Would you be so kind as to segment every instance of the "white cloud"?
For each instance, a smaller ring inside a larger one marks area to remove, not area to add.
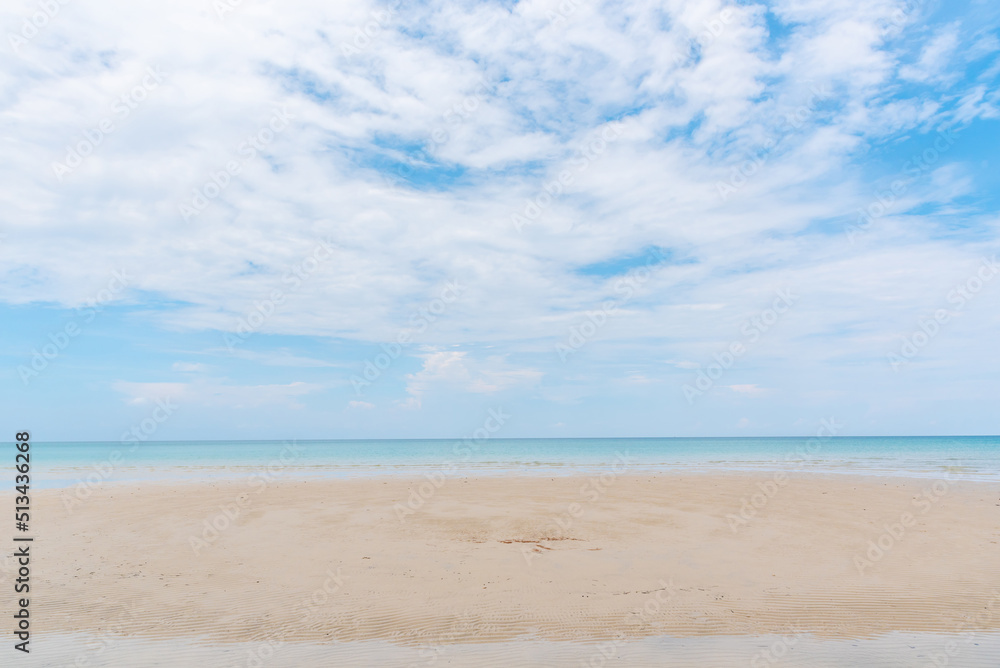
[[[188,373],[204,371],[207,367],[203,364],[199,363],[177,362],[171,365],[172,370],[182,372]]]
[[[407,383],[406,390],[410,396],[406,401],[406,407],[419,407],[421,398],[438,387],[442,387],[477,393],[490,394],[516,387],[534,386],[541,378],[543,373],[535,369],[513,367],[501,356],[494,356],[479,360],[469,357],[466,351],[439,351],[421,355],[423,362],[423,367],[420,371],[406,376]]]
[[[259,307],[269,311],[256,334],[320,336],[352,344],[390,341],[409,323],[415,305],[430,305],[449,279],[469,288],[413,337],[434,350],[406,380],[410,408],[438,387],[486,395],[536,384],[551,368],[521,355],[549,352],[580,316],[616,296],[618,277],[582,276],[578,268],[654,245],[674,249],[689,262],[662,265],[579,355],[579,364],[670,358],[674,367],[690,372],[742,337],[741,324],[767,306],[775,289],[790,285],[808,298],[764,337],[754,354],[822,360],[867,359],[912,322],[967,263],[995,246],[997,218],[967,204],[979,185],[967,166],[951,167],[952,153],[921,175],[855,245],[840,232],[902,172],[909,156],[892,157],[891,147],[909,138],[915,155],[934,145],[920,133],[1000,116],[994,80],[957,82],[963,56],[958,25],[930,26],[918,56],[902,32],[885,31],[904,1],[782,0],[769,6],[699,2],[584,3],[563,22],[546,18],[559,2],[403,4],[359,54],[342,53],[381,2],[243,3],[221,21],[202,0],[143,5],[116,1],[69,4],[3,68],[0,117],[7,139],[0,198],[4,210],[0,302],[79,306],[99,293],[116,269],[136,276],[119,299],[141,324],[172,331],[231,332]],[[294,116],[197,217],[185,222],[177,209],[240,154],[240,146],[282,106]],[[285,383],[238,386],[207,380],[203,384],[149,385],[149,391],[175,390],[194,399],[245,405],[292,400],[318,386]],[[236,357],[274,367],[335,367],[341,361],[289,349],[265,353],[248,344]],[[521,233],[509,219],[565,169],[574,178]],[[78,168],[58,181],[51,168],[108,117],[116,124]],[[621,368],[543,390],[554,402],[576,403],[624,373]],[[123,119],[113,109],[153,65],[163,68],[164,80]],[[625,131],[581,170],[581,150],[609,118],[620,118]],[[296,284],[294,276],[324,235],[336,243],[336,251]],[[935,100],[908,92],[901,77],[940,83]],[[749,164],[754,171],[725,202],[716,188]],[[726,8],[733,13],[717,36],[697,42]],[[13,4],[0,12],[15,27],[26,17]],[[398,165],[412,170],[395,188],[386,183]],[[973,50],[983,58],[995,42],[981,35]],[[917,40],[919,12],[903,13]],[[767,34],[775,18],[786,22],[781,36]],[[182,361],[176,372],[205,371]],[[278,290],[281,304],[265,305]]]
[[[162,399],[181,399],[189,395],[190,385],[185,383],[138,383],[119,381],[113,384],[115,390],[126,396],[126,403],[133,405],[146,405]]]
[[[959,24],[951,24],[941,29],[924,47],[917,62],[900,68],[900,76],[904,79],[928,83],[947,80],[961,76],[956,72],[948,72],[947,67],[959,43]]]
[[[236,348],[229,353],[238,358],[269,366],[314,368],[323,367],[342,367],[344,364],[297,355],[287,349],[281,349],[274,351],[261,352]],[[222,349],[216,349],[216,352],[222,352]]]
[[[15,271],[34,278],[0,284],[0,297],[8,301],[50,300],[76,306],[117,266],[130,266],[137,277],[133,288],[191,305],[162,312],[156,322],[174,328],[234,330],[237,322],[277,288],[289,293],[260,331],[384,341],[407,322],[409,304],[430,301],[446,277],[458,276],[472,285],[460,308],[429,328],[421,340],[434,344],[555,336],[546,319],[553,313],[600,303],[601,291],[569,274],[572,266],[653,243],[686,248],[701,265],[666,269],[657,289],[674,308],[738,309],[716,269],[740,263],[759,266],[780,251],[768,236],[801,229],[805,221],[847,214],[872,197],[866,183],[840,183],[837,198],[823,179],[842,174],[859,126],[872,122],[865,110],[890,69],[876,28],[897,3],[879,2],[860,9],[841,3],[780,2],[774,11],[798,23],[778,61],[765,56],[766,31],[760,8],[713,3],[628,4],[621,7],[629,21],[616,21],[597,6],[582,7],[562,26],[549,25],[543,5],[523,5],[512,15],[494,6],[402,8],[362,53],[345,58],[339,49],[380,3],[308,4],[273,12],[242,6],[221,20],[193,0],[130,16],[128,32],[113,31],[109,7],[70,6],[31,43],[10,74],[20,93],[3,112],[14,143],[4,169]],[[359,167],[351,155],[383,152],[407,161],[406,151],[376,148],[375,135],[425,142],[431,155],[472,171],[514,160],[544,160],[543,176],[496,175],[439,190],[389,189],[373,169]],[[793,111],[810,89],[829,81],[850,85],[829,127],[814,118],[790,136],[733,200],[740,216],[719,202],[713,186],[753,151],[780,108]],[[513,230],[508,219],[555,174],[572,165],[579,144],[603,123],[594,108],[629,110],[642,102],[646,110],[625,117],[626,130],[522,235]],[[133,85],[150,64],[163,64],[165,79],[62,184],[51,175],[51,165]],[[266,123],[275,106],[287,105],[295,118],[195,221],[183,223],[176,208],[238,154],[237,146]],[[291,293],[282,278],[305,258],[321,233],[337,239],[338,253]],[[679,63],[661,46],[696,39],[726,6],[734,13],[720,35],[704,45],[699,60]],[[828,243],[801,243],[802,263],[788,270],[804,282],[830,258]],[[927,122],[932,112],[902,106],[884,122],[894,132]],[[497,83],[464,117],[445,114],[474,95],[481,80]],[[664,134],[706,118],[694,137],[662,141]],[[430,37],[412,40],[398,29],[419,18]],[[163,27],[180,24],[207,37],[195,43]],[[968,116],[988,113],[980,98],[969,102]],[[74,44],[82,57],[66,61],[62,44]],[[439,126],[451,137],[439,146],[430,139]],[[316,364],[291,354],[277,365]],[[38,81],[34,62],[58,73]],[[100,45],[119,43],[113,55]],[[781,194],[794,187],[795,202]],[[768,100],[758,100],[768,80]]]
[[[768,391],[755,384],[735,384],[727,386],[727,387],[737,393],[749,396],[759,396],[764,394]]]
[[[296,398],[324,389],[321,385],[302,382],[294,382],[286,384],[256,385],[239,385],[215,381],[206,380],[192,383],[167,383],[118,381],[113,384],[114,389],[125,396],[127,404],[146,405],[161,399],[170,398],[180,405],[191,404],[199,406],[214,406],[236,408],[252,408],[264,406],[281,405],[293,408],[302,408]]]

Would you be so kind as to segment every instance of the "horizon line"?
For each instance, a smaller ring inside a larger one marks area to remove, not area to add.
[[[612,436],[578,437],[565,436],[555,437],[491,437],[479,440],[486,441],[551,440],[669,440],[689,439],[693,440],[736,439],[809,439],[818,438],[825,441],[843,439],[876,438],[1000,438],[1000,434],[942,435],[914,435],[899,434],[891,435],[779,436]],[[183,439],[138,441],[143,444],[197,443],[201,442],[224,443],[311,442],[399,441],[432,441],[477,440],[470,436],[457,437],[381,438],[280,438],[258,439]],[[75,443],[83,444],[98,443],[115,443],[126,442],[121,440],[39,441],[32,439],[32,444]]]

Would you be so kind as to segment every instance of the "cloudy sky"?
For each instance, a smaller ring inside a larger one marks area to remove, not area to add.
[[[998,434],[1000,252],[1000,7],[995,2],[784,0],[763,4],[689,0],[412,2],[216,0],[66,2],[6,1],[1,10],[0,287],[3,429],[31,429],[39,440],[115,440],[164,404],[172,407],[153,435],[157,440],[194,438],[455,437],[471,434],[494,409],[509,415],[501,436],[811,435],[832,416],[847,434]]]

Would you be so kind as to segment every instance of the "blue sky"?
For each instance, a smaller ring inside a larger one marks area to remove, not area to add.
[[[68,3],[47,17],[30,1],[4,4],[0,112],[4,141],[0,195],[0,395],[3,429],[31,429],[38,440],[116,440],[165,401],[176,407],[152,439],[466,437],[496,408],[511,415],[501,436],[645,436],[812,435],[823,418],[835,417],[847,434],[999,434],[999,319],[1000,6],[989,2],[598,2],[343,3],[185,0],[155,7],[122,2]]]

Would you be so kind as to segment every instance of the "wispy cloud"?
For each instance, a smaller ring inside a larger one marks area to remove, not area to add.
[[[489,394],[518,387],[528,387],[537,383],[543,374],[535,369],[513,367],[501,356],[491,356],[481,360],[472,359],[466,352],[454,351],[439,351],[422,354],[423,368],[416,373],[407,375],[406,391],[409,395],[404,405],[411,408],[419,407],[424,396],[437,388]]]
[[[191,373],[200,372],[206,370],[206,365],[200,363],[176,362],[171,367],[173,371],[177,371],[185,373]]]
[[[322,389],[321,385],[302,382],[296,382],[280,385],[242,385],[213,381],[207,381],[188,383],[166,383],[117,381],[113,385],[114,389],[125,397],[127,403],[135,405],[146,405],[168,397],[181,404],[191,404],[200,407],[217,407],[248,408],[280,405],[295,408],[301,408],[298,398]]]
[[[729,389],[739,394],[750,396],[760,396],[766,393],[766,389],[760,387],[755,384],[739,384],[735,385],[728,385]]]
[[[680,397],[653,395],[744,336],[739,329],[784,285],[802,295],[801,306],[726,374],[732,392],[717,392],[716,402],[755,396],[761,405],[782,400],[805,359],[837,390],[859,387],[873,405],[889,392],[920,402],[912,386],[859,382],[869,361],[962,273],[998,248],[994,146],[1000,109],[997,9],[989,3],[966,3],[952,11],[903,0],[748,3],[710,1],[583,3],[565,17],[556,2],[400,3],[361,46],[356,32],[387,6],[375,0],[242,6],[220,18],[201,0],[130,9],[123,24],[123,3],[69,3],[6,63],[0,117],[7,138],[2,177],[0,304],[26,306],[41,324],[10,366],[29,363],[48,341],[47,310],[83,308],[122,267],[135,279],[101,306],[126,328],[123,341],[185,339],[206,358],[162,361],[183,381],[172,389],[200,401],[255,406],[343,386],[376,346],[393,340],[418,305],[432,303],[443,282],[458,277],[466,288],[460,301],[422,331],[368,398],[379,410],[425,405],[430,395],[479,396],[532,387],[553,406],[582,405],[578,417],[625,410],[595,397],[643,384],[655,409]],[[545,358],[576,318],[622,296],[620,278],[655,249],[668,257],[590,343],[563,366]],[[992,353],[983,330],[955,328],[918,365],[938,387],[961,382]],[[265,320],[241,349],[221,354],[220,336],[258,314]],[[885,211],[855,244],[843,232],[873,206]],[[27,16],[25,5],[7,4],[0,19],[15,35]],[[103,360],[93,373],[104,387],[131,374]],[[544,212],[518,232],[509,216],[543,200]],[[178,211],[197,191],[212,203],[188,221]],[[332,241],[330,256],[314,267],[305,264],[320,238]],[[954,148],[927,160],[942,129],[955,134]],[[277,109],[291,118],[280,132],[267,130]],[[78,159],[80,163],[57,179],[52,165]],[[621,130],[612,140],[601,136],[610,123]],[[203,378],[210,371],[233,382]]]

